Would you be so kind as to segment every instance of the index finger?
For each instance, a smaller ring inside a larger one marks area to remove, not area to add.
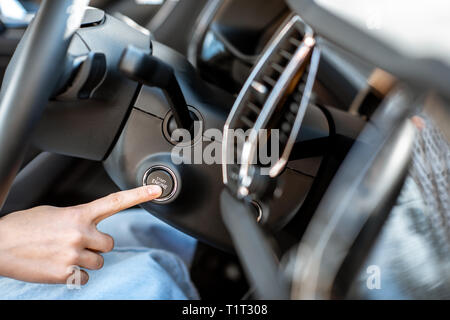
[[[139,204],[153,200],[157,198],[161,195],[162,191],[161,187],[154,185],[150,185],[111,194],[105,197],[80,206],[79,207],[85,215],[96,224],[105,219],[119,212]]]

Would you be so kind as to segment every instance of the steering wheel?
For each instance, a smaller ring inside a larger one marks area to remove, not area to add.
[[[73,35],[80,25],[84,12],[84,8],[88,4],[88,0],[60,0],[56,1],[46,0],[42,4],[33,22],[29,27],[17,48],[8,67],[3,84],[0,99],[0,166],[0,209],[3,205],[13,181],[21,165],[22,158],[33,129],[38,121],[61,75],[69,45]]]

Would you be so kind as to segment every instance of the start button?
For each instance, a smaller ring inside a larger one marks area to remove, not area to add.
[[[164,166],[155,166],[146,171],[144,175],[143,182],[144,185],[157,185],[161,187],[163,191],[161,196],[157,199],[153,200],[155,202],[166,202],[170,200],[175,194],[177,190],[177,182],[176,177],[173,171],[168,168]]]

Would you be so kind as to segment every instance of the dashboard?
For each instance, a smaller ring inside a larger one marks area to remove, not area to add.
[[[421,106],[424,93],[431,87],[448,98],[448,65],[440,50],[430,41],[428,50],[397,32],[386,33],[385,28],[391,29],[389,16],[385,22],[377,20],[377,7],[362,7],[360,2],[346,2],[370,14],[356,16],[341,7],[345,1],[268,0],[263,7],[260,0],[186,1],[166,1],[146,24],[152,33],[140,27],[122,12],[112,15],[90,7],[89,12],[99,14],[101,19],[80,26],[69,45],[69,56],[80,64],[69,65],[67,77],[49,102],[33,136],[34,144],[43,150],[101,162],[109,176],[121,190],[148,184],[160,184],[164,190],[163,196],[155,201],[141,204],[148,212],[196,238],[225,250],[251,250],[243,262],[257,248],[269,260],[283,256],[303,238],[309,248],[316,248],[320,253],[312,261],[319,271],[335,276],[362,229],[369,230],[358,242],[359,252],[347,266],[358,266],[379,231],[397,196],[406,175],[414,134],[409,118]],[[178,141],[171,136],[178,125],[189,130],[190,119],[200,123],[193,138],[183,145],[183,156],[173,153]],[[215,149],[217,162],[197,161],[196,153]],[[11,28],[3,31],[0,39],[5,40]],[[213,129],[223,130],[218,138],[212,134]],[[322,280],[304,276],[309,281]]]

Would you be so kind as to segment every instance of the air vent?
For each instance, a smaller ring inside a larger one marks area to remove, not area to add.
[[[239,119],[235,125],[236,128],[241,128],[246,130],[254,127],[256,120],[260,114],[266,102],[267,98],[276,86],[281,76],[301,45],[305,34],[303,26],[297,19],[293,20],[282,31],[278,40],[276,40],[276,45],[272,50],[268,49],[262,58],[263,63],[252,80],[246,94],[240,102],[241,107]]]
[[[320,60],[320,49],[315,47],[312,56],[294,92],[287,98],[276,126],[279,130],[281,155],[277,162],[270,167],[270,176],[274,177],[280,174],[287,163],[291,152],[299,132],[307,108],[312,104],[314,104],[315,96],[313,92],[313,89]]]
[[[315,42],[312,31],[298,16],[293,16],[279,31],[266,49],[256,65],[238,97],[225,126],[223,145],[223,173],[224,183],[228,185],[240,179],[244,173],[248,175],[257,147],[258,133],[260,129],[280,129],[281,141],[283,151],[287,144],[296,120],[309,76],[307,69],[314,48]],[[241,135],[238,139],[245,142],[246,147],[236,144],[228,135],[228,129],[240,129]],[[238,161],[233,164],[227,163],[230,150],[234,152],[234,159]],[[243,132],[250,133],[244,136]]]

